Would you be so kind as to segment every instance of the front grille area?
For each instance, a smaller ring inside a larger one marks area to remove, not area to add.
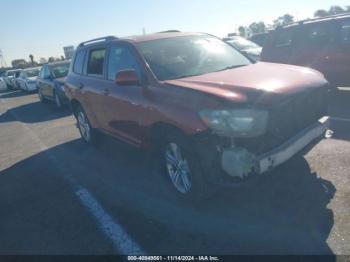
[[[237,140],[237,144],[246,148],[251,152],[257,154],[261,154],[269,151],[277,147],[307,127],[313,124],[319,119],[327,114],[327,96],[328,92],[326,87],[322,87],[298,94],[280,104],[273,107],[269,110],[269,121],[266,133],[262,136],[257,138],[246,138]]]

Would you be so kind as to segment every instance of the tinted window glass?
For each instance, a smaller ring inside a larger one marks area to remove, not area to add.
[[[311,27],[306,27],[301,39],[304,40],[304,44],[306,45],[315,46],[323,46],[331,42],[331,34],[329,26],[320,24],[321,25],[309,26]]]
[[[68,63],[59,63],[61,64],[56,64],[51,66],[51,70],[54,78],[59,78],[67,76],[69,69],[70,64]]]
[[[284,31],[279,34],[276,38],[275,45],[275,47],[287,47],[291,45],[293,40],[293,31],[287,30],[289,31]]]
[[[46,66],[43,66],[40,71],[39,77],[42,78],[43,78],[44,67]]]
[[[23,76],[26,77],[35,77],[39,75],[39,69],[34,69],[32,70],[28,70],[24,72],[23,71]]]
[[[73,70],[75,73],[82,74],[84,65],[85,52],[86,54],[85,50],[81,50],[79,51],[78,51],[75,58]]]
[[[43,79],[44,78],[48,78],[50,76],[50,72],[48,66],[45,66],[44,71]]]
[[[97,50],[92,50],[89,55],[88,63],[87,68],[87,74],[98,75],[103,75],[103,70],[105,54],[105,49],[99,49]]]
[[[345,42],[350,43],[350,21],[344,21],[342,24],[341,34],[342,36],[342,41]]]
[[[114,80],[117,72],[128,69],[133,69],[139,72],[139,69],[136,58],[135,59],[134,55],[129,48],[122,46],[118,46],[120,47],[111,47],[108,63],[108,79],[110,80]]]
[[[214,37],[207,35],[196,35],[192,36],[185,36],[160,39],[142,42],[137,44],[138,47],[153,72],[159,80],[163,80],[176,79],[190,76],[206,74],[207,73],[225,70],[236,67],[245,66],[251,63],[249,60],[236,50],[226,43]]]

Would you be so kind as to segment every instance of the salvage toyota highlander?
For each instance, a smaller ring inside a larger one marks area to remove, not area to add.
[[[163,172],[180,195],[191,198],[197,198],[205,195],[212,186],[240,182],[255,174],[261,174],[283,163],[315,140],[323,136],[328,127],[327,106],[328,83],[321,73],[314,70],[296,66],[259,62],[254,64],[245,56],[218,38],[205,34],[168,31],[150,35],[123,38],[111,37],[104,37],[81,43],[76,51],[65,86],[65,91],[77,121],[77,125],[84,141],[90,143],[97,143],[97,133],[103,132],[138,147],[153,149],[161,155]]]

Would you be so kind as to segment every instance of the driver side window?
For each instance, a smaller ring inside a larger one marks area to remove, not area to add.
[[[115,80],[116,73],[122,70],[133,69],[138,73],[139,78],[141,78],[140,72],[140,68],[138,64],[138,62],[134,55],[128,47],[124,46],[112,46],[109,53],[108,64],[108,80]]]

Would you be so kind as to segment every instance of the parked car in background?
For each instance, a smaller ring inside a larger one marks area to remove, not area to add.
[[[11,80],[11,84],[14,89],[18,89],[20,88],[19,85],[18,80],[20,75],[22,71],[22,69],[18,70],[16,70],[12,79]]]
[[[350,13],[344,15],[340,15],[303,21],[276,29],[269,37],[263,49],[261,57],[262,61],[289,64],[305,66],[316,69],[323,73],[330,83],[334,86],[350,86]]]
[[[68,61],[59,61],[61,62],[56,62],[43,65],[37,79],[37,83],[38,93],[40,101],[44,103],[49,100],[55,102],[57,108],[60,108],[66,103],[67,99],[65,95],[64,88],[65,77],[67,76],[69,70],[70,62]]]
[[[255,61],[259,60],[262,49],[262,47],[256,44],[255,43],[244,38],[239,36],[234,36],[232,37],[224,38],[223,40],[238,50],[242,52],[242,53],[250,58]]]
[[[251,41],[262,47],[263,47],[267,38],[269,34],[270,33],[258,33],[260,34],[255,34],[248,38]]]
[[[1,78],[0,76],[0,91],[2,91],[7,90],[7,86],[5,81],[2,76]]]
[[[314,70],[301,67],[259,62],[254,64],[238,51],[219,39],[210,35],[198,33],[167,32],[149,35],[125,38],[105,37],[81,43],[77,48],[65,86],[65,90],[75,117],[83,140],[88,143],[97,143],[97,131],[111,135],[134,146],[152,149],[158,152],[161,160],[162,172],[180,195],[190,198],[199,198],[216,186],[243,182],[254,174],[261,174],[281,164],[318,138],[323,136],[328,127],[327,106],[328,83],[320,73]]]
[[[17,78],[17,82],[18,84],[20,89],[24,90],[29,92],[37,90],[37,81],[36,81],[40,71],[41,67],[36,67],[34,68],[30,68],[22,70],[18,79]]]
[[[6,71],[5,75],[3,79],[4,79],[6,83],[8,88],[10,89],[14,88],[13,85],[13,81],[12,81],[15,76],[16,72],[18,72],[21,70],[15,69],[14,70],[10,70]]]

